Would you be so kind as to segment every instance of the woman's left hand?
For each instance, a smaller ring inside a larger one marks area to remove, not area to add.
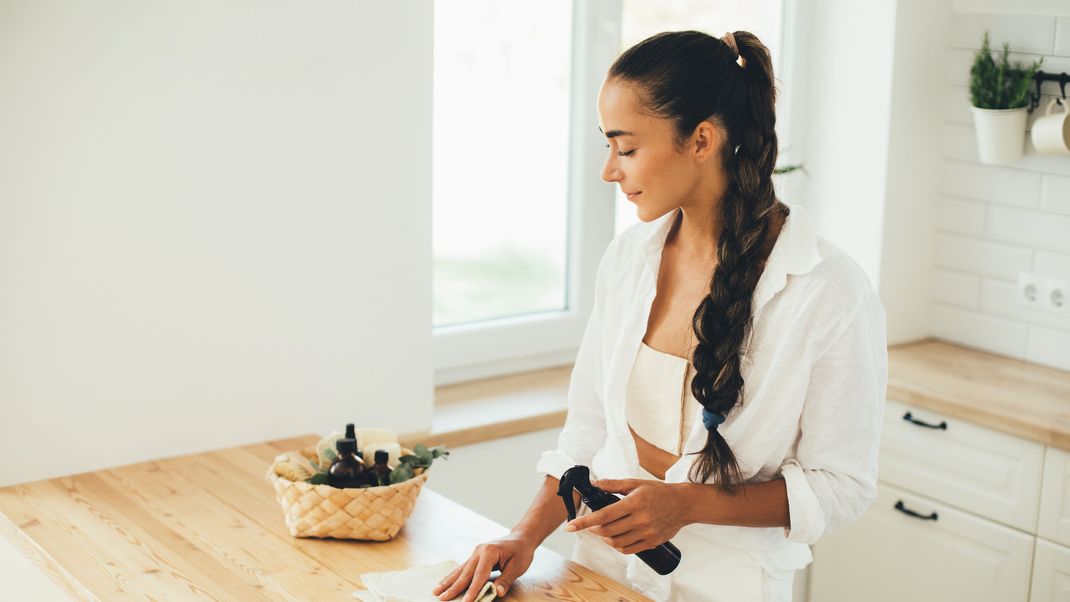
[[[669,540],[687,523],[685,519],[687,504],[685,484],[639,479],[604,479],[592,481],[593,485],[607,492],[625,494],[624,498],[590,514],[579,517],[567,523],[566,531],[573,532],[587,528],[623,554],[632,554],[653,548]]]

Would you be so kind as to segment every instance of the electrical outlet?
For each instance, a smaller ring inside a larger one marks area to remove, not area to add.
[[[1043,308],[1055,312],[1070,316],[1070,288],[1067,281],[1055,278],[1047,278],[1044,282],[1043,291],[1040,301]]]
[[[1040,279],[1034,274],[1019,272],[1016,300],[1018,306],[1029,308],[1038,309],[1044,306],[1041,300],[1042,288]]]

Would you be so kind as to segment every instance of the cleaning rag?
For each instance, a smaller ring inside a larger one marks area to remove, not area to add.
[[[417,567],[397,571],[375,572],[364,573],[360,576],[363,584],[368,589],[354,591],[353,596],[364,602],[441,602],[439,598],[431,592],[440,581],[460,565],[455,561],[449,560],[437,564]],[[497,598],[493,581],[487,581],[476,597],[474,602],[489,602]],[[463,600],[463,591],[455,600]]]

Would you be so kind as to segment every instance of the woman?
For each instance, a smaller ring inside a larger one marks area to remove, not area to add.
[[[597,270],[595,302],[570,379],[567,418],[555,449],[543,453],[535,469],[547,477],[531,507],[507,537],[483,544],[432,592],[446,600],[461,594],[469,602],[494,569],[502,571],[496,583],[500,595],[529,568],[536,547],[568,517],[556,490],[563,471],[577,464],[588,465],[600,488],[623,495],[621,501],[594,512],[583,505],[567,529],[578,536],[571,559],[661,602],[790,600],[794,573],[811,562],[810,546],[823,534],[856,520],[874,500],[887,368],[884,310],[866,275],[850,257],[816,233],[805,209],[776,200],[771,177],[777,157],[773,77],[768,49],[750,32],[736,31],[718,39],[693,30],[658,34],[625,51],[610,68],[598,97],[598,117],[610,151],[601,177],[618,184],[636,206],[641,221],[611,240]],[[681,564],[667,576],[657,574],[634,554],[671,540],[682,552]]]

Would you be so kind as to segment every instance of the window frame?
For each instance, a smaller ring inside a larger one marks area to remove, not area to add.
[[[566,275],[566,309],[433,328],[434,385],[438,386],[570,364],[574,360],[583,331],[593,305],[594,282],[599,259],[614,235],[614,189],[592,175],[600,174],[604,158],[603,142],[599,135],[596,110],[597,94],[606,71],[619,54],[621,13],[621,0],[597,1],[574,0],[571,32],[572,54],[569,140]]]
[[[615,234],[615,189],[600,180],[605,157],[604,141],[598,134],[596,106],[598,89],[608,68],[619,54],[622,22],[622,0],[573,0],[571,90],[569,140],[567,251],[566,256],[566,309],[433,328],[434,386],[438,386],[572,364],[592,307],[596,272],[601,255]],[[795,163],[804,161],[805,123],[805,82],[801,79],[806,61],[808,11],[799,0],[782,0],[781,54],[779,81],[789,84],[778,100],[778,134],[781,138],[779,163]],[[792,202],[806,205],[802,197]]]

